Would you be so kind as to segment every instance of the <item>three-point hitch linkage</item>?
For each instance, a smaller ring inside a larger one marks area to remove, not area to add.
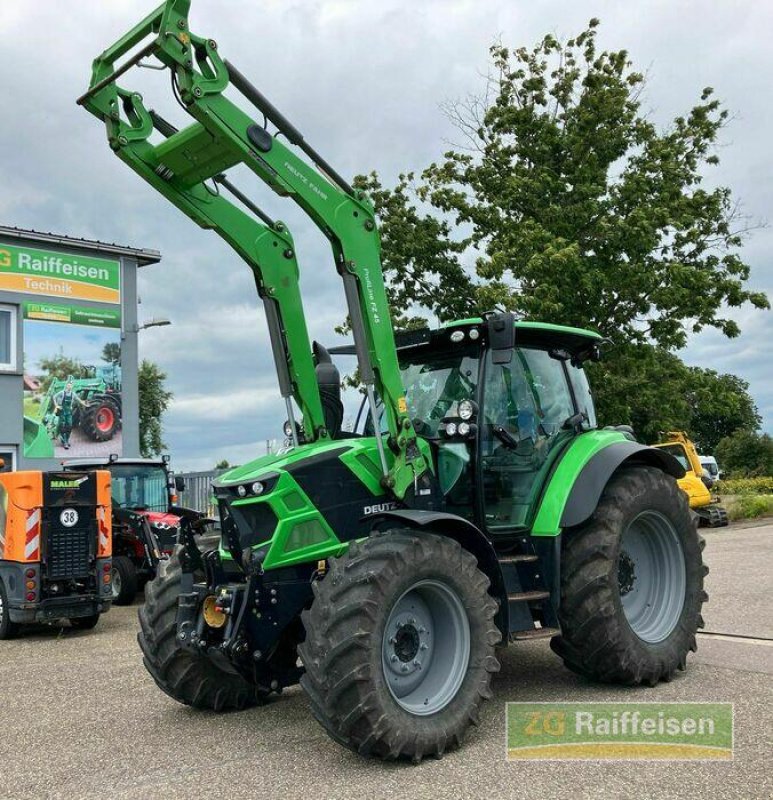
[[[278,194],[293,198],[330,240],[337,270],[342,278],[361,377],[377,431],[376,396],[383,402],[389,433],[389,455],[377,436],[384,487],[411,507],[430,507],[434,499],[429,465],[419,450],[403,392],[380,260],[380,245],[373,207],[361,191],[353,189],[304,139],[297,129],[228,61],[221,58],[215,41],[190,33],[188,22],[190,0],[167,0],[94,61],[90,89],[77,101],[105,123],[111,149],[128,165],[202,227],[212,229],[224,238],[251,267],[265,310],[281,393],[286,403],[294,444],[299,443],[291,399],[295,400],[302,413],[304,440],[316,441],[329,438],[299,287],[299,268],[292,236],[284,223],[272,220],[225,176],[228,169],[243,163]],[[194,122],[180,131],[144,104],[141,95],[121,87],[116,82],[128,69],[153,56],[171,71],[173,88]],[[260,112],[261,125],[224,95],[230,84]],[[268,122],[310,159],[311,164],[268,130]],[[117,67],[116,63],[150,36],[154,38]],[[156,146],[149,141],[155,130],[166,138]]]

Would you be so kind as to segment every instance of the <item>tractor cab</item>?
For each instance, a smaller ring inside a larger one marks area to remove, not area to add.
[[[597,358],[602,338],[594,332],[567,327],[522,321],[514,323],[515,338],[508,342],[492,328],[510,315],[497,315],[486,320],[477,318],[450,323],[437,330],[412,331],[397,335],[398,356],[408,410],[416,432],[430,444],[446,510],[474,522],[492,536],[529,526],[548,475],[563,451],[577,434],[596,427],[596,416],[583,361]],[[363,402],[355,428],[364,435],[373,435],[373,424]],[[331,348],[332,354],[353,352],[350,347]],[[384,414],[380,415],[382,432],[386,432]]]

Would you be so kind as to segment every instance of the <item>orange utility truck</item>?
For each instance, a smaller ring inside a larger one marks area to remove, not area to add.
[[[23,624],[69,620],[74,627],[91,630],[96,624],[101,614],[110,608],[112,597],[112,550],[110,472],[103,470],[78,472],[53,472],[25,471],[0,473],[0,640],[12,637]]]

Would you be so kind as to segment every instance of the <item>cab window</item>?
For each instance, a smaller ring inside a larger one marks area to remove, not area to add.
[[[486,364],[481,431],[481,470],[486,525],[490,530],[509,529],[526,525],[547,472],[561,443],[571,437],[572,432],[564,428],[564,422],[576,413],[563,363],[543,350],[518,348],[509,364],[494,364],[489,353]]]

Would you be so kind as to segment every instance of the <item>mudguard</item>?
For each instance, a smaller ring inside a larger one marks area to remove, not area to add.
[[[397,509],[382,512],[373,518],[374,528],[383,528],[385,522],[397,522],[402,527],[413,528],[423,530],[454,539],[465,549],[472,553],[478,561],[479,567],[490,580],[490,592],[499,602],[499,608],[495,620],[505,642],[509,628],[508,605],[504,581],[497,555],[491,543],[482,531],[469,521],[456,515],[440,512],[411,509]]]
[[[624,464],[631,463],[643,464],[657,467],[676,479],[684,477],[685,471],[677,459],[662,450],[631,441],[622,441],[610,445],[596,453],[584,466],[573,486],[565,504],[560,522],[561,528],[573,527],[586,521],[594,512],[604,489],[613,473]]]

